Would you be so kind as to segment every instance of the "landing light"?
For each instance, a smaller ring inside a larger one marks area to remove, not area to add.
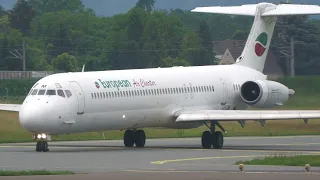
[[[42,137],[41,134],[38,134],[37,137],[39,139]]]
[[[46,138],[46,134],[42,134],[41,136],[44,140]]]

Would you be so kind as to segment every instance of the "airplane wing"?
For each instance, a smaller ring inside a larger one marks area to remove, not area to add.
[[[174,114],[176,118],[176,122],[193,122],[217,120],[218,121],[231,121],[252,120],[257,120],[255,121],[264,120],[279,120],[302,119],[306,120],[311,119],[320,119],[320,110],[205,110],[203,111],[179,111]]]
[[[21,105],[22,104],[0,104],[0,111],[10,111],[19,112]]]

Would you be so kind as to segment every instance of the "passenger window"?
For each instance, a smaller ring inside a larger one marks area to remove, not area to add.
[[[46,95],[56,95],[56,91],[54,90],[47,90]]]
[[[62,90],[57,90],[57,94],[62,97],[65,97],[65,95]]]
[[[31,95],[36,95],[38,91],[37,89],[34,89]]]
[[[38,95],[44,95],[45,94],[45,90],[39,90]]]
[[[72,94],[69,90],[65,90],[65,93],[68,98],[72,96]],[[96,99],[96,94],[94,94],[95,96]]]

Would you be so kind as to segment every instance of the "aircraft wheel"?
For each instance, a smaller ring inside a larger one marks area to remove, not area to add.
[[[36,144],[36,150],[37,152],[41,152],[41,142],[39,140]]]
[[[36,145],[36,151],[39,152],[48,152],[49,151],[48,146],[48,142],[46,141],[38,141]]]
[[[137,147],[143,147],[145,146],[146,138],[145,132],[142,130],[137,130],[135,133],[135,143]]]
[[[202,142],[202,147],[206,149],[207,149],[211,148],[212,144],[212,135],[210,131],[204,131],[202,135],[202,140],[201,138]]]
[[[224,138],[222,132],[218,131],[216,132],[215,132],[213,137],[214,141],[213,146],[215,149],[221,149],[223,147],[224,143]]]
[[[134,137],[135,134],[134,131],[130,130],[126,130],[124,134],[124,139],[123,137],[124,143],[124,145],[127,147],[133,147],[135,138]]]
[[[43,147],[42,151],[44,152],[48,152],[49,151],[48,147],[48,143],[49,142],[45,141],[41,143],[43,144],[42,148]]]

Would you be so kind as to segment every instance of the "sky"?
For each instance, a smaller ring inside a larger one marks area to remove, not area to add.
[[[156,0],[155,9],[174,9],[178,8],[186,10],[189,10],[199,6],[212,6],[237,5],[254,3],[265,2],[268,0]],[[97,15],[102,16],[111,16],[115,14],[128,12],[127,11],[135,5],[138,0],[83,0],[84,4],[88,7],[94,9]],[[6,9],[11,9],[16,0],[0,0],[0,4]],[[294,0],[291,2],[299,4],[299,3],[304,4],[313,4],[320,5],[320,0]],[[277,3],[281,0],[269,0],[267,1],[273,3]]]

